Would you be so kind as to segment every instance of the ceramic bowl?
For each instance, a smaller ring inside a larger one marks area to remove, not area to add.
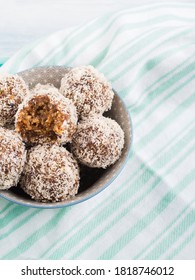
[[[132,142],[132,125],[130,116],[127,109],[125,105],[115,90],[114,98],[111,110],[103,115],[110,117],[118,122],[124,131],[125,137],[125,144],[120,158],[116,163],[105,170],[101,169],[95,169],[84,167],[84,172],[81,170],[84,175],[81,178],[81,182],[78,194],[73,198],[62,202],[52,203],[45,203],[34,201],[19,188],[15,187],[5,191],[5,190],[0,192],[0,196],[8,200],[21,205],[30,207],[43,208],[58,208],[68,206],[79,203],[91,198],[108,187],[112,183],[122,170],[127,160]],[[71,69],[59,66],[51,67],[42,67],[29,69],[22,72],[18,73],[25,81],[29,86],[30,90],[38,83],[44,84],[51,83],[58,88],[60,87],[60,83],[63,76]]]

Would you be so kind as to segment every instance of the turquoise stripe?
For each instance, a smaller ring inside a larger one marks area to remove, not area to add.
[[[101,67],[99,67],[100,71],[101,71],[114,82],[124,74],[126,74],[135,64],[136,66],[136,62],[132,63],[131,61],[130,66],[128,69],[127,67],[121,71],[120,72],[120,73],[114,76],[110,77],[113,69],[115,69],[119,66],[120,66],[124,63],[129,60],[130,62],[130,58],[137,54],[140,51],[144,50],[146,46],[153,46],[153,39],[158,39],[162,36],[172,31],[167,27],[163,27],[161,31],[156,28],[152,33],[147,36],[144,36],[144,38],[138,42],[134,43],[133,45],[131,41],[124,44],[124,45],[121,47],[125,49],[121,54],[117,55],[117,60],[115,56],[113,56],[113,59],[106,64]],[[129,46],[127,50],[126,47]]]
[[[0,67],[10,58],[7,57],[0,57]]]
[[[67,54],[70,49],[74,46],[72,45],[76,45],[83,39],[83,35],[84,37],[87,33],[87,37],[88,35],[94,32],[94,28],[98,27],[101,29],[104,23],[108,21],[108,16],[103,16],[103,17],[95,21],[91,24],[82,30],[83,26],[81,26],[81,31],[79,34],[77,30],[70,35],[70,37],[66,37],[65,39],[60,41],[58,46],[56,46],[56,48],[57,50],[60,46],[60,49],[57,54],[56,54],[48,61],[46,61],[47,57],[51,55],[53,55],[54,49],[53,49],[42,59],[37,63],[33,66],[36,67],[44,65],[57,65],[57,58],[62,54]]]
[[[116,37],[122,33],[130,28],[135,28],[139,27],[137,25],[141,26],[145,26],[145,25],[147,21],[147,25],[153,25],[154,23],[158,23],[163,21],[168,18],[166,16],[162,18],[160,18],[158,17],[154,19],[150,20],[146,20],[146,21],[139,24],[139,23],[134,24],[130,23],[125,25],[125,26],[120,27],[115,33],[113,37],[113,40],[110,41],[108,46],[104,50],[102,53],[103,58],[104,57],[106,52],[108,52],[109,48],[110,48],[110,44],[114,41],[115,37]],[[97,35],[95,39],[94,38],[89,42],[87,42],[87,48],[91,47],[91,45],[97,43],[98,39],[105,35],[106,31],[107,33],[112,26],[113,28],[113,23],[111,23],[107,28],[106,30],[103,30],[103,32]],[[69,59],[66,61],[66,65],[71,65],[75,59],[79,56],[86,50],[86,46],[83,46]],[[57,64],[62,60],[65,58],[64,53],[60,56],[60,57],[55,59],[55,63]],[[68,51],[71,50],[70,48]],[[93,60],[91,63],[92,64]],[[66,52],[65,53],[66,55]],[[100,61],[99,62],[100,64]]]
[[[24,60],[27,56],[31,55],[31,52],[35,50],[33,49],[40,47],[43,43],[43,38],[42,38],[29,45],[25,47],[15,56],[16,58],[12,63],[11,69],[9,70],[10,74],[11,72],[14,73],[18,72],[19,67],[20,69],[21,61]],[[86,32],[92,31],[92,30],[95,26],[93,25],[94,23],[103,24],[104,22],[107,18],[108,17],[104,16],[100,19],[98,19],[91,22],[91,24],[89,24],[90,28],[90,29],[85,28],[85,32],[88,31]],[[43,65],[40,63],[38,63],[31,66],[32,67],[37,67]],[[75,33],[77,34],[79,27],[77,30],[73,31],[71,37],[74,37]],[[57,48],[60,47],[63,43],[64,42],[60,40],[59,44],[55,47]],[[47,53],[46,57],[53,53],[53,49],[48,53]],[[80,29],[83,30],[81,29],[85,26],[83,25],[81,25]],[[48,37],[44,39],[46,41],[50,38]],[[64,40],[66,43],[67,38],[65,38]],[[81,36],[82,38],[82,35]]]
[[[191,141],[194,141],[195,129],[195,124],[194,126],[182,139],[178,145],[173,146],[169,153],[167,153],[161,156],[160,158],[158,157],[154,163],[156,168],[159,169],[160,169],[163,164],[163,166],[169,163],[171,157],[173,159],[176,154],[177,156],[181,149],[181,147],[185,147],[189,146]]]
[[[108,55],[109,55],[110,46],[115,43],[116,38],[115,37],[123,32],[127,30],[128,25],[127,25],[120,27],[115,33],[112,38],[104,49],[100,52],[97,53],[99,54],[94,57],[89,63],[95,67],[98,67],[100,70],[101,72],[101,65],[102,61],[104,63],[106,59],[106,57],[107,55],[108,57],[107,58],[110,58]],[[120,52],[128,46],[132,44],[133,43],[137,43],[138,38],[139,40],[146,37],[146,35],[150,34],[153,30],[154,28],[148,31],[143,34],[139,35],[132,39],[127,41],[126,43],[121,46],[119,47],[121,48],[116,49],[115,54],[116,52],[116,56],[114,56],[117,60],[118,53],[120,50]],[[112,56],[111,59],[113,56],[113,54]],[[104,71],[103,69],[102,72]]]
[[[163,181],[161,177],[161,176],[156,175],[156,173],[154,170],[153,175],[155,174],[155,176],[156,180],[155,180],[154,184],[152,184],[148,190],[144,193],[131,204],[126,207],[123,211],[108,224],[107,224],[103,230],[98,232],[98,234],[94,237],[86,244],[77,252],[72,256],[71,255],[71,259],[75,259],[79,257],[83,252],[87,250],[90,246],[115,225],[120,222],[120,220],[126,216],[128,214],[133,211],[133,210],[138,204],[142,203],[145,198]],[[187,157],[192,150],[191,148],[186,155],[181,160],[181,161],[176,161],[169,169],[168,174],[181,164],[182,161],[183,160]],[[141,227],[139,232],[142,230]],[[150,170],[152,170],[151,167]],[[138,229],[139,231],[139,226]]]
[[[116,83],[117,80],[121,78],[120,77],[126,74],[131,69],[136,65],[142,61],[144,61],[147,56],[148,55],[153,53],[153,52],[167,43],[171,42],[185,34],[190,30],[186,30],[182,32],[168,38],[167,38],[150,49],[140,57],[134,62],[132,64],[132,62],[128,65],[124,67],[121,71],[114,76],[111,77],[111,81]],[[123,62],[124,62],[130,58],[128,55],[128,53],[127,51],[125,55],[124,53]],[[145,47],[145,44],[150,45],[154,45],[154,42],[142,42],[144,43],[143,48]],[[117,67],[117,65],[119,61],[115,61],[115,66],[111,65],[108,66],[110,67]],[[167,30],[171,32],[169,28],[166,29],[169,29]],[[109,78],[109,74],[107,72],[107,74]],[[137,53],[136,51],[135,53]],[[160,31],[159,32],[160,34]]]
[[[60,61],[63,60],[68,53],[68,52],[72,50],[73,46],[74,45],[78,45],[79,40],[77,38],[76,42],[69,43],[65,49],[62,48],[61,52],[58,52],[58,54],[53,56],[47,63],[47,65],[55,65],[61,63]],[[86,50],[86,46],[83,46],[75,53],[72,56],[72,57],[65,62],[64,61],[65,66],[70,66],[77,57],[78,55],[81,56],[82,52]],[[97,35],[96,38],[92,38],[90,42],[87,42],[87,47],[91,46],[90,45],[98,40],[98,38],[100,38],[113,26],[113,22],[117,19],[114,19],[104,31],[103,29],[103,32]],[[151,24],[158,23],[162,21],[170,19],[170,16],[165,16],[161,18],[158,17],[156,18],[157,20],[154,19],[150,21],[149,20],[145,21],[148,23],[146,24]],[[121,30],[117,31],[115,36],[117,36],[117,33],[121,34],[125,29],[126,31],[129,27],[133,28],[134,25],[137,29],[137,23],[135,24],[130,24],[122,27]],[[40,63],[35,65],[35,66],[39,66],[45,64],[45,61],[41,61]],[[144,22],[139,25],[143,26],[147,23]],[[182,20],[182,18],[176,17],[174,17],[178,19],[178,18]],[[89,63],[93,65],[93,61]],[[103,52],[102,55],[103,56],[104,56]],[[104,50],[105,52],[107,51],[105,50]]]
[[[79,38],[75,38],[75,41],[67,42],[67,47],[65,47],[66,39],[60,43],[61,49],[61,51],[58,51],[58,54],[51,57],[49,61],[45,61],[45,59],[33,66],[39,66],[47,64],[48,65],[55,65],[61,63],[60,61],[64,58],[64,54],[67,54],[73,47],[73,45],[77,46],[85,36],[89,37],[89,32],[94,31],[94,28],[91,28],[91,30],[84,30],[84,32]],[[71,66],[71,64],[77,54],[75,53],[70,61],[68,61],[64,64],[67,66]],[[112,21],[109,25],[108,29],[112,26],[117,19],[119,14],[116,14],[116,15]],[[101,18],[98,22],[100,27],[101,27],[101,20],[105,21],[106,20],[109,18],[109,15],[105,15],[107,16]],[[185,21],[189,21],[188,17],[187,19],[186,19],[178,17],[175,17],[175,19],[183,20]],[[120,14],[124,15],[129,13],[129,11],[125,11]],[[157,20],[157,22],[162,21],[164,20],[158,17]],[[81,55],[81,50],[80,50],[76,52],[80,54],[78,55]],[[51,53],[52,55],[53,50],[47,55],[48,57]],[[163,18],[167,19],[170,18],[166,16]],[[144,26],[146,23],[142,23],[140,24]],[[150,23],[148,19],[147,22],[147,24]],[[85,47],[81,49],[84,50],[85,50],[86,47]],[[94,42],[94,38],[93,40],[90,42]],[[103,34],[106,32],[103,32],[102,35],[103,37]],[[137,24],[136,22],[135,26],[135,28]],[[192,21],[194,21],[193,18]]]
[[[13,207],[13,204],[9,202],[5,205],[5,206],[0,212],[0,214],[3,214],[6,210],[7,212],[7,208],[8,210],[12,205]]]
[[[158,96],[163,92],[164,92],[172,86],[178,83],[178,81],[185,77],[187,75],[195,70],[195,62],[193,61],[192,63],[188,65],[188,66],[177,73],[168,80],[163,83],[163,84],[153,91],[150,92],[148,96],[146,96],[144,101],[135,108],[133,108],[133,112],[139,113],[140,112],[145,108],[143,107],[148,107],[151,102]],[[177,89],[173,91],[175,93]]]
[[[59,259],[63,257],[65,253],[70,251],[72,249],[79,243],[90,233],[96,229],[100,224],[104,222],[106,218],[113,214],[114,211],[120,210],[121,205],[127,201],[129,197],[133,197],[138,190],[144,185],[154,176],[153,171],[145,168],[144,172],[140,178],[134,182],[134,185],[132,186],[126,183],[127,191],[118,196],[118,198],[117,198],[112,201],[110,206],[104,207],[101,210],[98,215],[95,216],[94,219],[89,222],[82,227],[79,231],[74,234],[63,243],[61,247],[54,251],[49,257],[49,259]],[[154,180],[149,190],[147,189],[142,196],[137,199],[133,202],[132,202],[131,206],[132,208],[136,206],[140,201],[141,197],[149,193],[157,183],[157,180]],[[113,223],[109,223],[106,228],[109,226],[113,226]],[[98,233],[101,234],[101,231]],[[122,183],[122,187],[124,186]],[[70,258],[73,259],[73,257]],[[114,209],[113,207],[114,204]]]
[[[138,255],[133,259],[143,259],[143,257],[141,257],[141,253],[142,253],[148,249],[163,235],[169,228],[169,225],[158,237],[147,246],[146,249],[145,249]],[[190,155],[193,153],[194,149],[193,145],[192,147],[189,148],[188,151],[185,151],[185,159]],[[171,226],[177,222],[177,219],[182,218],[181,215],[184,212],[182,211],[178,216],[170,225]],[[179,162],[183,160],[184,160],[183,156],[183,155],[179,157],[181,158],[177,158],[178,163]],[[186,209],[189,209],[190,205],[191,204],[189,204]],[[148,259],[148,257],[145,257],[145,259]],[[155,248],[152,250],[155,251]],[[167,172],[170,172],[170,168],[169,171]],[[188,146],[190,144],[189,142]],[[171,241],[170,244],[172,244]],[[183,202],[182,200],[181,202]],[[192,139],[193,141],[193,138]]]
[[[152,221],[169,206],[178,193],[182,191],[184,189],[194,180],[195,180],[195,175],[194,170],[192,170],[186,175],[174,189],[174,192],[168,192],[160,201],[151,212],[142,218],[134,227],[129,233],[129,231],[124,234],[112,245],[100,256],[100,259],[111,259],[123,248],[142,230],[151,224]]]
[[[188,78],[186,81],[182,83],[175,89],[169,93],[157,103],[150,107],[151,108],[150,111],[149,111],[144,114],[143,112],[143,117],[137,121],[136,126],[138,127],[143,124],[143,122],[155,112],[160,109],[161,106],[163,106],[163,104],[166,104],[166,101],[172,98],[175,94],[180,94],[178,93],[186,87],[189,83],[194,81],[194,74]],[[191,70],[190,69],[188,73],[187,71],[183,77],[185,77],[185,75],[189,75],[188,74],[193,71]],[[148,105],[149,107],[149,102]]]
[[[172,49],[168,51],[164,51],[160,54],[156,56],[155,56],[145,63],[142,68],[141,68],[131,84],[125,88],[121,90],[120,89],[120,94],[123,98],[127,93],[128,92],[132,92],[132,91],[141,79],[142,78],[152,70],[156,70],[154,68],[156,67],[163,62],[163,61],[168,59],[182,50],[186,50],[190,47],[188,43],[186,44],[185,44],[180,47],[172,48]],[[133,108],[132,104],[131,105]]]
[[[26,46],[27,47],[22,48],[22,50],[17,53],[12,59],[12,63],[7,72],[12,73],[16,73],[18,72],[18,68],[21,63],[22,59],[23,61],[24,56],[25,56],[29,55],[32,51],[33,48],[40,44],[40,41],[41,43],[43,39],[40,39],[36,41],[31,44]],[[9,64],[9,61],[8,62]]]
[[[29,215],[19,221],[18,222],[17,224],[13,226],[6,232],[2,234],[0,234],[0,240],[7,238],[8,236],[12,234],[17,230],[28,222],[29,222],[29,219],[33,218],[38,214],[42,211],[41,210],[38,210],[34,211],[33,212],[31,211]]]
[[[177,256],[195,237],[195,231],[193,232],[179,245],[171,254],[166,257],[166,259],[174,259],[176,255]]]
[[[58,210],[57,212],[48,222],[41,226],[41,228],[35,231],[20,244],[15,248],[12,249],[12,250],[2,257],[2,259],[15,259],[21,254],[28,250],[32,245],[42,238],[47,234],[53,229],[54,229],[61,220],[64,214],[64,212],[69,212],[71,209],[71,207],[70,207],[66,209]]]
[[[148,250],[153,247],[155,243],[156,243],[174,227],[178,222],[179,221],[186,215],[186,212],[188,212],[191,206],[194,202],[195,200],[193,199],[191,203],[184,208],[177,216],[159,235],[154,239],[140,252],[132,259],[143,259],[143,257]]]
[[[0,221],[1,229],[8,225],[10,223],[17,217],[17,218],[21,215],[27,212],[28,211],[30,211],[30,208],[23,207],[19,206],[12,208],[6,215],[5,217],[1,218],[0,217]]]
[[[132,11],[131,10],[123,12],[116,13],[117,16],[122,15],[126,13],[132,14],[131,13],[135,14],[138,13],[142,13],[149,10],[151,11],[154,10],[161,8],[172,8],[170,7],[174,8],[177,7],[179,9],[186,8],[186,6],[184,5],[179,5],[177,2],[177,5],[172,5],[168,4],[167,6],[165,3],[165,5],[151,6],[152,7],[145,6],[145,8]],[[19,67],[19,65],[15,65],[14,67],[13,65],[13,69],[12,72],[16,72],[16,69],[20,68]],[[28,55],[31,53],[27,51],[26,53],[25,49],[24,47],[24,53],[25,51],[23,58],[26,58],[24,57]],[[191,7],[190,5],[187,7],[194,8],[193,4]],[[59,45],[60,47],[61,43],[61,41]],[[107,14],[106,18],[108,16]],[[16,62],[17,64],[19,63],[17,62]],[[84,33],[83,36],[85,35]],[[48,52],[47,55],[48,57]],[[11,68],[10,71],[11,73]],[[100,19],[99,20],[100,22]]]
[[[180,115],[184,108],[186,109],[192,105],[195,101],[195,96],[193,93],[192,95],[188,97],[185,101],[180,104],[178,104],[177,108],[174,110],[161,121],[159,122],[157,126],[156,126],[139,141],[135,144],[136,150],[140,150],[144,147],[151,141],[155,139],[165,128],[170,121],[172,121],[176,119]]]
[[[193,57],[194,59],[194,55],[193,55],[189,57],[180,64],[175,67],[170,71],[167,71],[166,74],[163,75],[152,83],[152,84],[145,89],[143,91],[138,102],[134,103],[128,105],[128,109],[132,109],[140,104],[144,99],[145,95],[151,92],[155,91],[154,87],[164,80],[166,81],[167,77],[168,78],[172,76],[170,75],[177,74],[179,70],[183,68],[184,66],[189,65],[189,61],[191,64]],[[125,98],[125,97],[129,98],[128,97],[127,95],[131,96],[132,92],[136,89],[134,89],[138,82],[141,82],[141,78],[142,78],[152,70],[145,71],[147,70],[143,68],[147,68],[147,64],[145,65],[144,65],[140,72],[139,72],[134,81],[134,82],[124,88],[119,92],[121,97]],[[163,62],[163,56],[161,62],[159,58],[157,58],[157,62],[154,61],[156,61],[155,57],[151,62],[154,67],[151,69],[155,71],[155,67],[158,65],[158,61],[159,63]],[[183,49],[183,45],[181,49],[177,47],[177,51],[175,50],[173,50],[173,55],[180,51]],[[173,56],[169,57],[167,54],[167,58],[171,58]]]
[[[181,63],[165,74],[163,75],[144,90],[142,95],[143,97],[151,92],[155,92],[156,89],[158,91],[159,91],[159,87],[161,87],[163,86],[163,82],[166,82],[166,78],[169,78],[169,85],[171,85],[170,80],[174,79],[175,75],[177,75],[179,71],[182,71],[183,69],[183,67],[189,66],[189,65],[192,61],[194,58],[194,54],[193,54]],[[135,105],[137,107],[139,107],[140,102],[140,100],[138,104],[138,101],[136,104],[130,105],[129,104],[128,109],[133,110],[134,110]],[[139,110],[139,112],[136,108],[136,113],[139,113],[143,111]],[[156,86],[158,87],[155,89],[154,88]],[[124,92],[124,94],[126,90],[127,90],[127,88]],[[142,100],[141,98],[141,102],[143,102]],[[171,75],[176,74],[173,76]],[[123,93],[123,91],[122,90],[122,95]],[[163,81],[164,79],[165,81]]]
[[[188,214],[186,216],[179,225],[174,228],[169,234],[169,235],[160,242],[157,247],[155,247],[149,254],[148,253],[144,259],[159,259],[161,255],[167,251],[173,244],[175,244],[182,235],[184,233],[191,227],[195,224],[195,210],[193,210]]]

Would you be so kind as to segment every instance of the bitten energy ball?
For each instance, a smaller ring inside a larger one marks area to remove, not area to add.
[[[73,157],[71,153],[67,151],[64,147],[60,147],[55,145],[50,146],[45,144],[36,146],[30,149],[27,155],[27,162],[25,166],[23,174],[21,178],[21,186],[26,193],[30,195],[32,199],[39,201],[46,202],[56,202],[65,200],[74,196],[77,194],[79,186],[79,168],[77,162]]]
[[[0,190],[8,189],[13,186],[16,186],[18,182],[23,169],[26,157],[26,154],[25,147],[20,137],[16,132],[0,127]]]
[[[58,90],[54,86],[50,85],[42,85],[38,84],[34,89],[30,95],[25,98],[22,104],[20,104],[18,111],[16,115],[15,124],[15,130],[21,135],[23,140],[27,143],[32,144],[55,143],[65,143],[71,141],[73,133],[75,132],[77,123],[77,115],[75,107],[70,100],[61,95]]]
[[[106,168],[116,162],[120,156],[124,145],[124,133],[123,131],[117,122],[109,118],[106,118],[102,116],[94,116],[88,119],[82,120],[79,124],[76,132],[73,137],[72,146],[72,151],[76,158],[82,163],[90,167],[102,168]]]
[[[18,105],[22,102],[24,98],[29,92],[27,85],[25,83],[22,78],[17,75],[5,74],[1,74],[0,77],[0,126],[3,126],[11,124],[14,122],[14,117],[18,108]]]
[[[90,114],[101,114],[106,111],[108,111],[111,107],[114,94],[111,87],[110,83],[106,79],[103,74],[99,73],[94,67],[90,66],[83,66],[81,67],[77,67],[72,69],[62,78],[60,92],[66,97],[72,100],[74,104],[77,108],[78,115],[81,117],[86,116]]]

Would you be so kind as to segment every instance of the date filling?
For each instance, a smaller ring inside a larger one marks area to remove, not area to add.
[[[24,109],[20,111],[17,122],[16,131],[20,133],[24,139],[30,140],[30,139],[38,137],[46,137],[51,139],[55,141],[58,136],[62,135],[64,130],[63,125],[64,121],[66,120],[67,116],[61,112],[56,104],[53,104],[48,96],[37,96],[29,101],[28,105]]]

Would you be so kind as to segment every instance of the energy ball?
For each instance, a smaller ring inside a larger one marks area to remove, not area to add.
[[[32,148],[28,151],[27,158],[27,162],[24,169],[21,179],[20,184],[22,188],[26,193],[30,195],[32,199],[43,202],[56,202],[63,201],[70,198],[75,196],[78,192],[80,175],[79,177],[79,168],[77,162],[73,157],[71,153],[64,148],[56,145],[51,145],[46,144],[42,145],[39,145]]]
[[[72,143],[71,150],[75,156],[81,163],[90,167],[97,168],[106,168],[116,162],[120,156],[124,145],[124,133],[123,131],[117,122],[109,118],[104,117],[97,115],[99,116],[94,116],[88,119],[85,119],[79,122],[76,133],[74,134]]]
[[[29,92],[28,88],[23,79],[17,75],[5,74],[1,74],[0,77],[0,126],[3,126],[8,125],[14,123],[14,117],[17,111],[18,107],[18,105],[22,102],[24,98]]]
[[[26,154],[25,147],[21,139],[21,138],[16,132],[0,127],[0,190],[8,189],[13,186],[16,186],[18,182],[24,166],[26,158]]]
[[[110,109],[111,107],[114,94],[111,87],[110,83],[106,79],[104,75],[100,73],[92,66],[82,66],[71,69],[62,79],[61,82],[60,92],[66,97],[72,100],[74,104],[77,108],[78,115],[82,118],[84,116],[95,114],[101,114]]]
[[[29,144],[41,144],[48,143],[52,144],[56,143],[61,144],[71,141],[73,133],[75,132],[77,123],[77,114],[76,109],[72,102],[60,94],[57,88],[49,84],[45,85],[38,84],[33,90],[30,95],[27,96],[19,107],[16,115],[15,122],[15,129],[22,137],[25,142]]]

